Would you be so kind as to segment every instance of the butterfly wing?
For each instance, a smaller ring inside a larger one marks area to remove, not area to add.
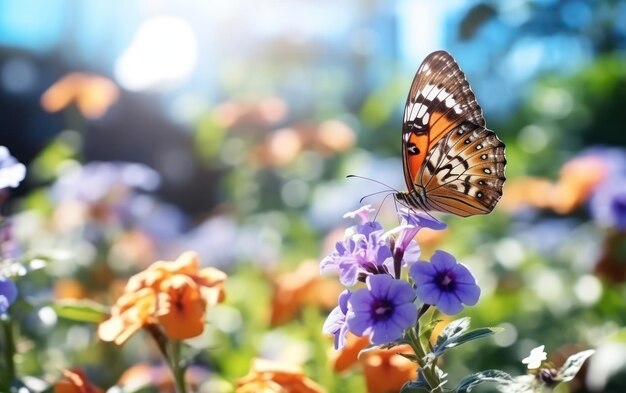
[[[492,211],[502,195],[502,189],[505,179],[504,171],[506,163],[504,144],[500,141],[494,132],[484,127],[466,122],[453,129],[430,149],[425,160],[424,170],[420,172],[415,180],[416,184],[424,188],[424,192],[426,196],[425,205],[432,210],[452,213],[464,217],[477,214],[486,214]]]
[[[447,212],[463,216],[489,213],[501,197],[504,178],[504,146],[494,133],[486,129],[484,117],[464,74],[452,56],[444,51],[438,51],[429,55],[420,66],[413,80],[406,103],[403,122],[402,152],[405,180],[409,193],[423,190],[424,196],[423,205],[429,209]],[[476,148],[483,141],[481,147],[485,149],[482,154],[468,150],[464,138],[459,145],[460,137],[471,134]],[[488,145],[490,150],[486,159],[482,160]],[[481,169],[488,169],[491,173],[479,173]],[[451,167],[455,170],[446,173]]]

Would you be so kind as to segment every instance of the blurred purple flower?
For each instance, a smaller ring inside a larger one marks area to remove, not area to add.
[[[626,150],[619,147],[598,146],[594,146],[584,150],[578,154],[574,159],[591,157],[596,159],[604,165],[605,181],[620,176],[626,175]]]
[[[611,180],[600,187],[593,193],[589,203],[591,214],[598,224],[608,227],[612,227],[622,231],[626,231],[626,176],[622,176]]]
[[[417,286],[417,295],[424,303],[436,306],[442,312],[449,315],[457,314],[463,309],[463,305],[475,305],[480,297],[480,289],[477,285],[474,277],[466,266],[457,262],[453,255],[438,249],[432,257],[430,263],[419,261],[411,267],[409,274]]]
[[[321,261],[320,266],[321,273],[338,272],[340,277],[340,282],[347,287],[354,286],[359,278],[363,279],[364,275],[389,272],[393,265],[391,249],[382,238],[383,229],[380,223],[373,221],[357,225],[347,229],[343,242],[337,242],[335,251]]]
[[[4,146],[0,145],[0,190],[10,187],[13,188],[17,187],[21,181],[25,178],[26,171],[26,167],[10,154],[9,150]]]
[[[372,344],[379,345],[389,343],[401,337],[405,329],[411,326],[416,322],[417,314],[417,308],[413,302],[415,295],[413,288],[405,281],[397,280],[386,274],[379,274],[366,277],[367,289],[361,289],[353,293],[348,300],[347,325],[350,331],[359,336],[368,335]]]
[[[348,309],[348,301],[351,295],[350,290],[345,290],[339,295],[338,306],[332,310],[325,322],[322,329],[323,333],[334,335],[334,346],[336,350],[344,347],[348,330],[348,326],[346,322],[346,316]]]
[[[16,300],[18,292],[16,287],[12,280],[9,279],[0,275],[0,315],[5,314],[12,303]]]
[[[92,162],[80,167],[72,168],[61,176],[54,185],[52,189],[52,195],[56,201],[75,200],[90,203],[96,202],[104,198],[116,189],[124,191],[131,189],[137,189],[145,191],[153,191],[160,185],[160,177],[157,172],[145,165],[137,163],[119,162]]]

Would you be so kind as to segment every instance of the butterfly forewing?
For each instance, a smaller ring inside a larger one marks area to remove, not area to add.
[[[463,216],[489,213],[495,206],[502,194],[505,160],[504,145],[491,130],[486,129],[482,111],[463,73],[451,55],[442,50],[429,55],[418,69],[410,89],[405,109],[403,127],[403,153],[404,175],[411,198],[407,198],[407,202],[417,208],[447,212]]]

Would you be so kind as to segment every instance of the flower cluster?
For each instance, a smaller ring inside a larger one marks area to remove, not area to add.
[[[156,262],[143,271],[130,278],[123,294],[118,300],[112,311],[110,318],[99,325],[98,334],[103,341],[112,341],[120,345],[141,328],[148,327],[156,328],[160,326],[167,337],[174,340],[182,340],[198,336],[203,332],[206,309],[224,300],[224,286],[226,274],[217,269],[211,267],[200,269],[199,257],[193,252],[185,252],[175,262],[161,261]]]
[[[419,315],[418,306],[434,306],[443,313],[455,314],[461,311],[464,305],[474,305],[478,301],[480,290],[470,271],[450,254],[442,251],[435,252],[430,262],[419,261],[420,249],[414,238],[422,228],[441,230],[447,226],[424,213],[404,209],[400,211],[401,225],[386,232],[378,221],[369,221],[368,214],[371,210],[368,205],[354,212],[348,213],[345,217],[359,217],[362,222],[346,230],[344,239],[336,244],[335,250],[321,261],[321,273],[336,272],[342,284],[348,288],[339,297],[339,305],[332,311],[323,327],[324,333],[334,335],[336,348],[343,348],[348,330],[358,336],[367,336],[374,345],[384,345],[400,339],[406,330],[416,324]],[[359,282],[365,283],[365,288],[351,290]],[[410,281],[404,279],[403,270],[409,273]]]

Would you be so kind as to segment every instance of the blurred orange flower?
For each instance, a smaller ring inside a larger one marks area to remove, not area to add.
[[[417,376],[417,365],[398,353],[413,354],[411,348],[407,345],[393,347],[389,350],[377,349],[365,352],[361,357],[368,393],[397,393],[407,381],[414,380]]]
[[[110,79],[94,74],[79,72],[71,72],[56,82],[45,91],[41,98],[41,104],[44,109],[49,112],[57,112],[67,107],[70,103],[75,102],[81,113],[86,117],[92,119],[100,118],[113,103],[116,102],[119,96],[119,89]]]
[[[596,156],[584,156],[575,158],[565,163],[561,169],[558,180],[554,182],[544,178],[534,177],[523,177],[505,184],[502,206],[509,211],[516,210],[524,206],[529,206],[541,209],[550,209],[559,214],[567,214],[585,203],[595,188],[607,177],[608,165]]]
[[[137,391],[149,386],[157,389],[158,392],[167,393],[176,393],[175,383],[172,374],[168,370],[167,365],[152,365],[145,363],[139,363],[126,370],[121,376],[117,384],[124,391]],[[201,367],[192,365],[186,369],[185,376],[185,380],[190,391],[197,391],[198,387],[209,377],[209,372],[205,369]]]
[[[301,263],[295,271],[278,275],[273,281],[274,289],[272,304],[271,325],[274,326],[287,322],[296,316],[303,307],[308,305],[320,307],[326,309],[332,309],[337,304],[337,299],[343,288],[340,285],[336,280],[325,279],[319,276],[319,263],[312,260],[308,260]]]
[[[212,267],[200,269],[200,260],[195,252],[185,252],[174,262],[158,261],[129,279],[124,292],[113,308],[111,317],[100,324],[98,331],[99,337],[104,341],[112,341],[120,345],[141,328],[150,325],[160,326],[168,337],[177,340],[187,339],[201,334],[204,328],[204,316],[206,308],[223,301],[225,296],[224,287],[226,274]]]
[[[345,346],[339,351],[332,350],[330,353],[331,361],[335,372],[339,373],[343,372],[359,362],[359,353],[370,344],[369,336],[358,337],[349,332]]]
[[[237,382],[236,393],[321,393],[326,391],[315,382],[304,375],[300,367],[292,365],[283,364],[261,359],[255,359],[253,362],[251,372]]]
[[[388,350],[377,348],[362,352],[370,343],[368,336],[358,337],[349,333],[344,347],[338,351],[330,350],[329,356],[335,372],[341,373],[358,364],[362,367],[366,382],[368,393],[384,393],[398,392],[405,382],[416,379],[418,365],[403,357],[398,353],[413,354],[412,349],[407,345],[396,346]],[[450,322],[451,318],[447,316],[442,316],[442,320],[434,327],[430,341],[434,343],[445,326]]]
[[[63,373],[64,378],[58,381],[54,386],[54,393],[104,393],[104,391],[89,382],[84,372],[79,369],[73,369],[71,370],[64,370]]]

